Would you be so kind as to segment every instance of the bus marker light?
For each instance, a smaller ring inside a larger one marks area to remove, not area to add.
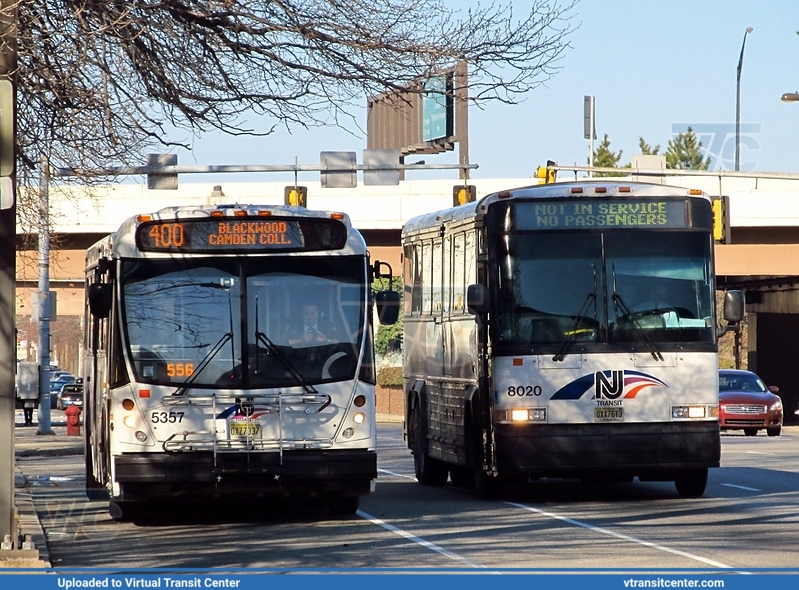
[[[625,186],[623,186],[618,188],[618,192],[621,193],[631,193],[632,191],[631,187]]]
[[[595,187],[594,192],[597,193],[602,194],[607,193],[607,188],[605,187]]]
[[[354,400],[354,405],[357,407],[363,407],[366,403],[366,397],[363,395],[358,395]]]
[[[691,189],[688,191],[689,195],[702,195],[703,193],[703,191],[699,189]]]
[[[242,217],[247,215],[248,214],[247,211],[243,210],[235,210],[234,212],[234,216],[237,216]]]
[[[127,398],[122,401],[122,405],[124,409],[129,411],[133,409],[134,408],[134,404],[133,400]]]
[[[150,389],[141,389],[139,392],[139,397],[142,398],[149,398],[151,393]]]
[[[343,220],[344,219],[344,215],[341,213],[332,213],[330,217],[333,219],[339,220]]]
[[[259,216],[271,216],[272,214],[272,212],[268,210],[259,210],[258,213]]]
[[[212,210],[209,215],[212,217],[220,217],[224,216],[224,212],[220,210]]]
[[[146,222],[151,220],[151,216],[142,214],[137,216],[137,220],[139,223]]]
[[[581,187],[574,187],[570,189],[570,192],[573,194],[582,194],[583,192],[583,188]]]

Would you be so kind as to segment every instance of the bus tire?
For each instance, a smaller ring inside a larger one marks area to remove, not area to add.
[[[131,521],[139,516],[141,509],[140,504],[136,502],[116,501],[109,502],[109,514],[113,520],[118,522]]]
[[[474,487],[478,498],[485,500],[493,500],[500,496],[502,489],[501,481],[499,477],[493,477],[489,475],[479,466],[475,466],[474,471]]]
[[[425,450],[421,410],[420,404],[418,402],[413,410],[413,431],[414,449],[413,453],[415,474],[418,482],[424,485],[431,486],[445,486],[448,476],[448,470],[444,463],[430,457]]]
[[[701,469],[694,469],[682,471],[675,476],[674,483],[677,491],[681,497],[701,497],[704,493],[707,485],[708,475],[708,467]]]
[[[458,466],[456,467],[451,467],[449,470],[450,479],[454,486],[464,488],[469,487],[472,482],[471,471],[465,467]]]
[[[329,511],[334,515],[340,516],[349,515],[354,515],[357,511],[359,507],[359,502],[360,498],[357,496],[345,497],[329,498],[327,504]]]

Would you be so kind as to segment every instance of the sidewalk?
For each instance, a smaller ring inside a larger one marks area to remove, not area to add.
[[[14,482],[15,486],[14,496],[16,513],[22,538],[25,542],[24,548],[0,551],[0,568],[51,568],[44,530],[40,522],[24,477],[17,464],[15,464]],[[23,414],[20,410],[15,412],[15,459],[34,456],[58,456],[83,454],[83,437],[66,435],[66,423],[62,412],[52,411],[51,416],[51,434],[38,434],[39,425],[25,426]]]

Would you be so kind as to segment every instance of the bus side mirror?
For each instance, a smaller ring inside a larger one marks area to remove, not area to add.
[[[740,323],[744,318],[744,293],[739,290],[733,290],[725,293],[724,297],[723,314],[724,320],[732,324]]]
[[[488,313],[490,309],[488,290],[486,286],[482,284],[472,284],[467,287],[467,308],[469,312],[475,315],[484,315]]]
[[[92,314],[98,318],[106,318],[109,316],[112,304],[112,286],[107,283],[94,283],[89,285],[87,294],[89,307]]]
[[[400,301],[400,293],[397,291],[380,291],[375,294],[375,302],[379,323],[383,325],[390,325],[394,324],[398,321]]]

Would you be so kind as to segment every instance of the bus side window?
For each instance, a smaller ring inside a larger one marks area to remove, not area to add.
[[[422,244],[422,271],[421,276],[422,310],[422,314],[429,315],[432,311],[432,275],[433,271],[432,248],[431,241],[427,241]]]
[[[462,313],[466,312],[465,303],[466,284],[465,277],[465,234],[461,233],[454,236],[453,247],[453,312],[458,313]]]

